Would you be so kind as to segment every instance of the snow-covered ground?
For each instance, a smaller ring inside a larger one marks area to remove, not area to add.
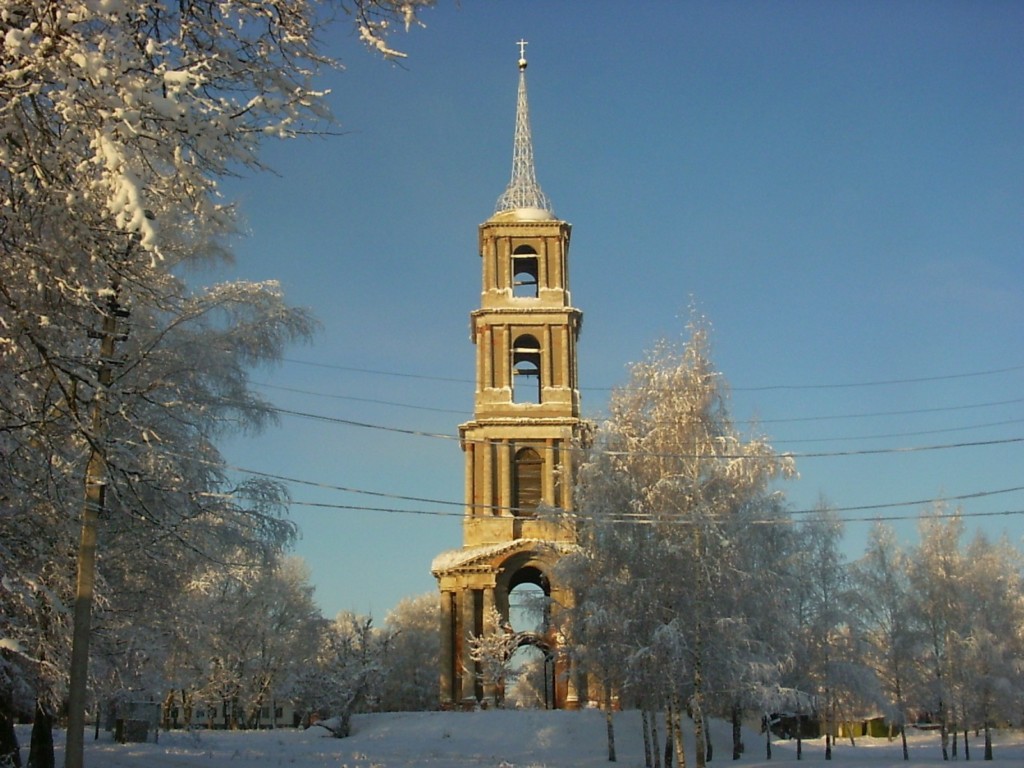
[[[208,731],[159,733],[159,743],[117,745],[105,733],[95,742],[90,732],[86,745],[86,768],[175,768],[192,766],[243,768],[418,768],[591,768],[608,765],[603,715],[598,712],[492,711],[468,713],[402,713],[356,716],[353,737],[339,740],[326,735],[324,729],[241,732]],[[764,737],[753,731],[745,731],[746,751],[741,761],[732,762],[730,729],[726,723],[714,723],[712,729],[715,752],[712,765],[775,768],[786,763],[808,768],[863,766],[886,768],[904,766],[898,741],[862,738],[853,746],[840,741],[830,764],[825,761],[823,741],[804,742],[803,761],[796,763],[795,742],[774,741],[772,761],[765,760]],[[627,711],[614,716],[619,767],[632,768],[644,766],[639,714]],[[996,732],[994,768],[1020,768],[1024,763],[1024,731]],[[942,764],[937,731],[912,735],[911,766]],[[971,737],[971,760],[982,761],[982,739]],[[59,766],[63,764],[63,732],[56,733]],[[23,748],[23,762],[27,757],[28,729],[19,730]],[[684,735],[691,740],[689,766],[693,766],[691,730]],[[964,760],[962,743],[959,760]]]

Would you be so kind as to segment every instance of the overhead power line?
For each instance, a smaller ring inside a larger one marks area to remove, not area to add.
[[[776,384],[740,386],[730,386],[731,391],[760,391],[838,389],[914,384],[990,376],[1024,370],[1024,365],[1010,366],[979,371],[961,372],[941,375],[846,382],[799,384],[780,383]],[[348,366],[288,358],[283,358],[284,362],[295,364],[364,374],[466,384],[475,384],[472,379],[448,377]],[[612,391],[615,387],[581,387],[585,391]]]
[[[859,440],[900,438],[957,432],[961,432],[1022,423],[1024,419],[1013,419],[1004,421],[945,428],[896,433],[853,436],[787,439],[779,437],[773,437],[773,441],[785,444],[824,443],[855,441]]]
[[[1024,365],[1020,365],[988,370],[922,377],[900,378],[854,382],[803,384],[783,384],[737,387],[729,387],[734,391],[810,390],[819,389],[840,389],[925,383],[988,376],[1024,370]]]
[[[290,358],[282,358],[283,362],[321,368],[364,374],[403,378],[465,384],[474,384],[472,380],[459,378],[434,376],[430,375],[373,369],[294,359]]]
[[[352,505],[324,502],[296,501],[292,500],[288,505],[319,509],[374,512],[393,514],[440,517],[463,517],[463,512]],[[1024,515],[1024,509],[986,512],[940,511],[930,511],[927,516],[941,519],[958,518],[964,519],[1017,516]],[[870,523],[921,520],[922,514],[894,514],[892,515],[875,515],[867,517],[846,517],[830,518],[840,523]],[[683,518],[665,520],[614,518],[603,518],[609,522],[640,525],[661,524],[693,525],[693,519]],[[754,518],[745,521],[753,525],[791,525],[798,521],[789,516]],[[577,515],[572,519],[579,520],[590,520],[595,518]],[[235,498],[246,498],[243,494]]]
[[[409,409],[451,414],[466,417],[468,409],[461,410],[411,404],[372,398],[368,398],[318,392],[285,386],[259,382],[254,382],[255,386],[262,388],[314,396],[323,398],[389,406]]]
[[[368,490],[308,480],[236,466],[229,465],[227,469],[251,475],[293,484],[322,489],[389,499],[464,508],[465,502],[404,495],[385,492]],[[829,511],[840,512],[868,511],[891,508],[928,505],[947,502],[971,500],[1024,491],[1024,485],[995,490],[970,492],[963,494],[876,504],[841,507],[829,507]],[[473,505],[477,509],[491,511],[512,511],[514,508],[491,505]],[[814,509],[790,510],[790,515],[803,515],[812,514],[818,511]],[[350,508],[373,510],[374,508],[352,507]]]
[[[892,454],[904,454],[1000,445],[1016,444],[1024,442],[1024,437],[1009,438],[919,446],[812,452],[786,452],[778,455],[793,459],[824,458]],[[270,410],[280,414],[330,423],[399,434],[448,440],[460,440],[459,436],[443,433],[387,426],[270,406]],[[608,455],[618,456],[635,455],[644,455],[663,458],[696,459],[730,459],[753,458],[745,454],[735,454],[719,453],[706,455],[690,454],[642,452],[604,451]],[[495,441],[461,438],[464,443],[490,444]]]
[[[880,417],[916,415],[987,408],[1024,403],[1024,398],[1011,398],[1013,399],[966,404],[909,409],[828,415],[824,414],[809,416],[738,420],[737,424],[758,425],[875,418]],[[470,408],[456,409],[427,406],[373,398],[367,398],[329,393],[261,382],[253,382],[258,387],[323,398],[383,405],[408,409],[451,414],[465,418],[470,412]]]
[[[898,410],[831,415],[820,415],[800,417],[788,417],[771,419],[753,420],[745,423],[768,424],[806,422],[871,418],[891,416],[902,416],[976,409],[1024,403],[1024,398],[1015,398],[1006,400],[969,404]]]

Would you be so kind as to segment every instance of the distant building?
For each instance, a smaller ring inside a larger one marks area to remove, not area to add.
[[[476,348],[476,385],[473,420],[459,426],[465,461],[465,510],[462,547],[440,554],[431,565],[441,593],[441,645],[440,694],[443,707],[469,707],[489,697],[468,654],[471,637],[504,629],[486,625],[495,608],[508,626],[510,591],[528,583],[541,588],[552,606],[566,605],[569,598],[555,581],[552,570],[559,557],[575,545],[575,529],[566,516],[549,513],[552,509],[572,509],[573,450],[587,429],[581,416],[576,351],[583,313],[571,305],[568,256],[571,225],[556,218],[535,177],[526,88],[524,45],[520,43],[519,80],[512,177],[492,216],[478,227],[482,277],[481,306],[471,313],[471,336]],[[522,642],[535,645],[547,654],[552,706],[569,709],[580,704],[574,678],[559,651],[560,642],[549,620],[540,631],[522,636]]]

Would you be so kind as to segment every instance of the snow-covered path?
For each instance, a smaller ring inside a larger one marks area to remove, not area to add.
[[[105,733],[98,742],[86,741],[86,768],[219,768],[274,768],[595,768],[608,765],[604,721],[600,712],[489,711],[469,713],[398,713],[355,717],[353,737],[341,740],[326,736],[323,729],[246,732],[161,732],[158,744],[117,745]],[[712,729],[716,753],[711,766],[737,765],[746,768],[776,768],[786,765],[814,768],[865,766],[872,768],[905,768],[898,743],[880,739],[860,739],[853,748],[845,741],[836,746],[832,763],[824,761],[822,741],[805,742],[803,760],[797,763],[794,742],[774,742],[772,761],[765,760],[764,738],[753,731],[745,731],[746,751],[741,761],[732,762],[729,726],[717,722]],[[615,715],[618,763],[623,768],[640,768],[644,761],[638,713],[626,711]],[[985,766],[993,768],[1020,768],[1024,763],[1024,734],[1020,731],[997,733],[995,760]],[[937,733],[914,734],[910,766],[942,766]],[[971,759],[982,761],[982,739],[971,739]],[[63,763],[63,734],[58,733],[58,765]],[[21,731],[23,753],[26,758],[28,730]]]

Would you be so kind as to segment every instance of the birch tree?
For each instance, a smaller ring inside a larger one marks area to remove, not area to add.
[[[819,715],[826,720],[825,745],[825,759],[831,759],[842,679],[840,672],[845,660],[843,649],[850,647],[843,642],[849,622],[847,603],[849,596],[847,567],[840,545],[844,528],[834,512],[822,501],[811,516],[801,523],[798,562],[801,592],[799,612],[799,643],[795,666],[798,684],[810,688],[817,698]]]
[[[608,549],[618,553],[616,565],[630,569],[628,583],[650,579],[650,587],[642,593],[650,603],[637,599],[609,606],[609,610],[624,612],[623,622],[636,626],[635,648],[650,648],[650,657],[659,660],[666,697],[676,717],[674,724],[677,758],[683,759],[678,717],[685,708],[693,713],[698,766],[705,761],[704,710],[711,649],[725,634],[735,603],[724,598],[743,570],[732,537],[751,534],[736,523],[763,506],[775,494],[774,481],[794,473],[792,461],[777,454],[763,436],[742,436],[729,418],[726,384],[711,362],[708,325],[699,318],[690,324],[687,344],[658,343],[645,359],[631,366],[629,384],[611,395],[608,420],[599,431],[600,456],[584,464],[579,483],[579,510],[584,528],[607,518],[607,505],[601,500],[612,477],[617,492],[612,521],[616,523],[601,536],[583,535],[583,547],[595,547],[594,559],[601,563]],[[646,557],[631,561],[622,558],[630,549],[621,545],[624,523],[644,531],[624,536],[643,541]]]
[[[962,671],[957,662],[962,650],[961,639],[967,634],[962,611],[963,604],[964,566],[960,544],[963,533],[963,521],[958,515],[946,516],[944,505],[939,505],[932,512],[923,516],[919,522],[920,542],[911,559],[910,578],[915,597],[913,608],[916,619],[920,622],[925,639],[923,659],[928,672],[928,708],[940,725],[942,759],[949,759],[949,744],[950,728],[955,729],[956,712],[954,706],[960,688]]]
[[[865,554],[853,567],[851,577],[855,586],[856,606],[861,629],[867,642],[867,662],[875,671],[887,698],[886,718],[899,729],[903,759],[909,760],[906,732],[909,705],[920,686],[916,661],[921,652],[923,637],[913,615],[908,556],[898,545],[894,532],[890,527],[879,524],[872,529]]]
[[[402,600],[385,618],[384,627],[389,637],[381,698],[381,708],[385,711],[419,711],[436,709],[438,705],[437,675],[434,671],[440,648],[440,637],[437,629],[440,617],[440,608],[436,593],[428,593]]]
[[[307,713],[319,716],[321,725],[339,739],[350,735],[352,714],[377,707],[379,696],[390,635],[374,627],[372,617],[359,615],[344,610],[333,621],[323,626],[315,661],[299,676],[295,690],[297,703],[306,707]]]
[[[484,616],[484,627],[482,633],[472,635],[468,641],[468,657],[475,665],[485,696],[489,696],[494,707],[503,706],[505,686],[514,682],[518,670],[513,664],[513,655],[519,646],[521,638],[497,609],[492,607]]]
[[[188,532],[202,530],[243,538],[281,523],[260,510],[261,501],[229,501],[222,494],[231,486],[212,440],[228,430],[266,424],[270,411],[248,390],[247,368],[279,357],[285,343],[308,335],[313,325],[304,313],[286,307],[275,284],[236,283],[204,288],[189,285],[182,276],[230,256],[226,238],[235,231],[235,207],[220,197],[219,179],[260,167],[259,148],[267,137],[289,138],[328,127],[329,115],[313,81],[319,69],[332,63],[317,47],[329,15],[308,0],[288,0],[270,5],[254,0],[227,3],[18,0],[0,11],[0,358],[0,517],[3,572],[15,575],[2,586],[5,657],[0,706],[30,689],[45,710],[63,697],[70,652],[74,660],[67,764],[80,766],[85,661],[94,595],[104,593],[107,574],[96,573],[92,554],[115,526],[133,534],[124,546],[149,545],[149,552],[196,546]],[[411,24],[428,0],[342,0],[340,7],[354,21],[363,41],[386,56],[397,56],[386,36],[397,23]],[[71,525],[81,510],[83,547],[78,576],[52,564],[74,562]],[[46,531],[51,540],[25,547],[19,537],[24,528]],[[68,650],[72,601],[80,634]]]
[[[1021,665],[1024,654],[1022,635],[1024,628],[1024,581],[1022,577],[1022,559],[1020,553],[1005,540],[992,542],[982,533],[978,533],[967,547],[965,554],[967,580],[965,602],[962,607],[967,619],[968,634],[964,641],[965,690],[962,717],[965,751],[968,747],[966,730],[970,727],[984,729],[984,759],[993,760],[992,727],[1011,721],[1018,717],[1024,702],[1024,684],[1021,680]]]
[[[172,630],[173,652],[167,664],[159,670],[166,685],[155,690],[164,695],[171,686],[180,692],[183,707],[188,699],[223,707],[231,714],[230,727],[259,727],[263,709],[275,699],[289,697],[298,675],[315,657],[322,618],[313,601],[313,590],[308,581],[308,569],[301,560],[291,557],[275,557],[260,566],[226,568],[209,566],[196,576],[173,603],[175,611],[182,619]]]

